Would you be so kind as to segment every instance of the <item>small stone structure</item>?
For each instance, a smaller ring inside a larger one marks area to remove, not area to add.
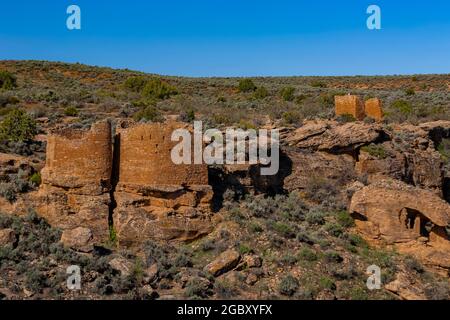
[[[362,100],[358,96],[352,95],[347,95],[343,96],[335,96],[335,112],[337,116],[342,115],[351,115],[357,120],[363,120],[365,116],[364,109],[364,104]]]
[[[383,118],[383,114],[382,103],[380,99],[376,98],[370,98],[372,99],[368,99],[365,103],[365,110],[364,110],[367,117],[371,117],[377,121],[381,121]]]
[[[355,95],[346,95],[344,96],[335,96],[335,113],[337,116],[344,115],[351,115],[357,120],[363,120],[366,116],[374,119],[380,122],[383,118],[382,104],[381,100],[377,98],[373,98],[368,100],[364,103],[361,98]]]

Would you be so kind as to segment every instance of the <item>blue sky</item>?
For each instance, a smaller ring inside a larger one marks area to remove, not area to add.
[[[399,0],[349,0],[329,1],[279,0],[275,1],[257,0],[174,0],[170,1],[138,0],[119,1],[111,0],[36,0],[30,1],[3,1],[0,5],[0,59],[31,59],[64,61],[131,69],[168,75],[209,76],[365,75],[392,74],[450,73],[450,0],[413,1]],[[371,31],[366,28],[366,8],[372,4],[380,5],[382,12],[382,30]],[[71,3],[81,7],[82,30],[69,31],[66,27],[66,9]]]

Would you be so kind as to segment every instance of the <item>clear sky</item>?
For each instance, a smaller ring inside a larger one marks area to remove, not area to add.
[[[0,59],[30,59],[72,62],[131,69],[168,75],[200,76],[315,75],[361,75],[435,73],[450,73],[450,0],[338,0],[334,1],[304,0],[131,0],[23,0],[9,1],[3,0],[0,4]],[[71,3],[81,7],[82,30],[69,31],[66,26],[66,9]],[[382,29],[370,31],[366,26],[366,8],[374,3],[381,7]]]

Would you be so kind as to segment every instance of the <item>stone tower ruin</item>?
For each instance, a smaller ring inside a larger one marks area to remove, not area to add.
[[[48,137],[46,165],[42,172],[42,183],[39,193],[38,212],[52,225],[67,231],[79,227],[88,228],[92,233],[93,241],[102,242],[108,239],[111,226],[117,234],[120,245],[130,245],[150,239],[167,239],[190,240],[211,230],[210,213],[210,204],[212,197],[212,188],[208,183],[208,169],[206,165],[175,165],[171,159],[171,151],[176,142],[171,142],[171,134],[176,129],[188,126],[177,122],[142,124],[134,124],[126,128],[119,125],[116,129],[116,136],[112,137],[111,125],[107,120],[93,125],[89,131],[70,129],[53,131]]]

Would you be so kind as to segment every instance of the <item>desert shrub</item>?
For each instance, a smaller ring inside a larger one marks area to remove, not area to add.
[[[160,79],[150,79],[145,85],[142,90],[142,93],[143,97],[152,99],[166,99],[173,95],[175,95],[178,93],[177,89],[173,86],[165,82]]]
[[[293,101],[295,96],[294,97],[295,89],[294,87],[285,87],[280,90],[280,97],[285,101]]]
[[[163,117],[161,113],[155,106],[149,105],[150,106],[146,106],[134,114],[133,118],[137,121],[143,120],[145,121],[158,122],[163,121]]]
[[[214,285],[214,290],[219,298],[222,299],[231,299],[236,297],[238,293],[238,290],[232,284],[225,280],[219,280],[221,281],[216,281]]]
[[[367,152],[370,155],[379,159],[384,159],[388,157],[388,154],[384,147],[382,145],[370,144],[372,145],[365,146],[361,148],[361,151]]]
[[[325,83],[321,81],[317,80],[315,80],[310,83],[311,88],[312,87],[317,88],[325,88],[327,87]]]
[[[312,245],[315,243],[315,239],[304,230],[300,230],[297,234],[296,238],[297,240],[297,241],[311,245]]]
[[[200,244],[200,249],[205,252],[210,251],[216,248],[216,241],[213,239],[209,239],[204,241]]]
[[[148,81],[148,77],[144,76],[135,76],[127,78],[123,85],[124,87],[125,88],[129,90],[137,93],[141,92]]]
[[[288,220],[293,221],[304,220],[304,216],[307,211],[307,207],[296,192],[292,192],[286,196],[278,195],[274,197],[273,205],[275,206],[275,211],[277,211],[277,215],[283,217]]]
[[[344,123],[355,122],[356,120],[356,118],[351,114],[342,114],[338,116],[336,120],[340,123]],[[370,119],[372,118],[367,118]]]
[[[333,291],[337,289],[336,285],[333,281],[333,280],[327,277],[323,276],[319,279],[319,284],[320,288],[325,289],[331,290]]]
[[[252,250],[248,245],[240,243],[238,246],[238,250],[242,255],[247,254],[251,252],[252,252]]]
[[[80,113],[79,112],[77,108],[73,106],[70,106],[64,109],[64,114],[67,116],[76,116]]]
[[[194,109],[190,108],[187,110],[185,110],[181,111],[179,119],[181,120],[179,121],[187,122],[189,123],[194,121],[195,119],[195,113]]]
[[[211,284],[207,279],[198,277],[194,277],[187,282],[185,289],[185,294],[187,297],[194,298],[206,298],[212,294],[211,285]]]
[[[329,222],[324,225],[324,229],[331,235],[335,237],[340,237],[343,233],[344,231],[341,225],[331,222]]]
[[[264,229],[262,225],[256,222],[252,222],[249,226],[250,231],[254,232],[255,233],[260,233],[264,231]]]
[[[404,260],[405,265],[408,270],[413,271],[418,273],[422,273],[425,271],[424,268],[420,262],[415,258],[411,256],[406,256]]]
[[[350,244],[356,247],[360,247],[365,248],[369,245],[367,243],[361,236],[354,234],[349,234],[347,237],[348,240]]]
[[[0,182],[0,196],[4,198],[10,202],[14,202],[16,199],[16,194],[15,189],[12,183],[2,182]]]
[[[268,90],[264,87],[262,86],[260,87],[259,87],[255,90],[254,95],[253,95],[255,99],[262,99],[266,98],[269,94]]]
[[[16,79],[14,75],[7,71],[0,70],[0,89],[9,90],[11,90],[15,88],[16,86]]]
[[[275,212],[276,208],[273,204],[273,202],[271,198],[267,198],[262,196],[257,196],[252,199],[247,199],[246,203],[246,207],[252,216],[259,218],[265,218],[269,217]]]
[[[405,94],[409,96],[415,95],[415,91],[414,88],[409,88],[405,90]]]
[[[4,119],[0,124],[0,139],[2,140],[15,141],[13,142],[21,141],[32,140],[34,136],[37,132],[36,123],[27,113],[20,109],[15,109],[8,113]]]
[[[42,180],[41,178],[41,174],[37,172],[36,172],[32,174],[29,180],[33,185],[38,186],[40,185]]]
[[[325,252],[324,257],[325,261],[329,263],[339,263],[343,261],[343,259],[339,253],[335,251],[329,250]]]
[[[276,222],[271,225],[274,231],[286,238],[294,238],[296,235],[292,227],[282,222]]]
[[[336,185],[336,182],[314,175],[312,175],[309,180],[307,186],[304,190],[307,197],[312,200],[322,204],[322,205],[327,207],[336,206],[340,205],[336,200],[336,196],[338,195],[339,191]]]
[[[392,103],[392,108],[404,115],[408,115],[412,113],[413,112],[413,108],[410,103],[404,100],[397,100]]]
[[[313,209],[307,213],[306,218],[305,220],[311,225],[323,225],[325,222],[325,218],[326,214],[319,210]]]
[[[311,248],[303,247],[299,252],[299,257],[301,260],[310,261],[316,261],[318,257],[317,256],[316,252],[310,249]]]
[[[300,124],[303,118],[301,113],[297,111],[293,110],[294,111],[288,111],[283,113],[282,116],[283,123],[286,124],[290,125],[292,124],[296,125]]]
[[[437,149],[440,154],[445,162],[449,162],[450,160],[450,139],[443,139],[441,143],[438,145]]]
[[[345,228],[349,228],[354,226],[354,220],[351,216],[347,211],[339,211],[336,217],[339,224]]]
[[[291,275],[286,275],[288,276],[283,277],[279,284],[278,289],[281,295],[292,296],[296,293],[299,288],[299,282],[295,277]]]
[[[250,79],[242,79],[241,81],[240,79],[238,86],[238,90],[241,92],[251,92],[256,90],[257,88],[253,81]]]

